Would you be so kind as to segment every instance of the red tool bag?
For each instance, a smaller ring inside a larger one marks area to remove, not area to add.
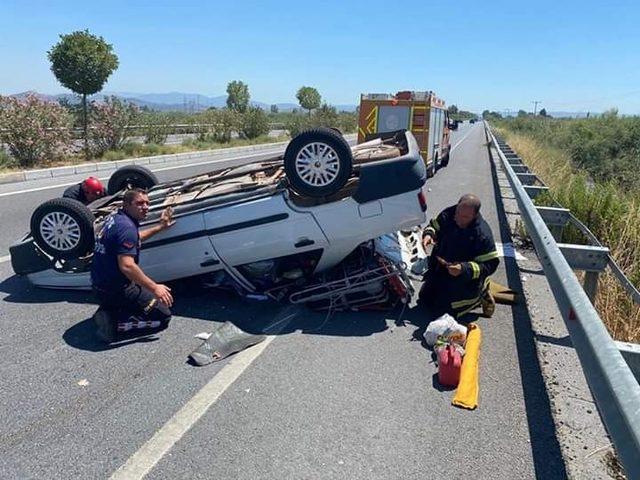
[[[444,386],[457,387],[460,379],[460,373],[462,361],[462,357],[459,351],[452,344],[448,344],[444,347],[438,349],[438,367],[439,365],[438,377],[439,383]]]

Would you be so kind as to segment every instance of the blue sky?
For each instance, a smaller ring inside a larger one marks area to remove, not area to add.
[[[104,90],[155,93],[174,91],[212,95],[223,95],[228,82],[236,79],[248,82],[253,100],[270,103],[295,101],[295,92],[301,85],[314,85],[331,104],[357,104],[361,92],[394,92],[401,89],[434,90],[449,103],[468,109],[531,110],[536,99],[549,111],[599,111],[616,106],[623,113],[640,113],[640,2],[624,1],[466,1],[298,1],[161,1],[58,2],[0,0],[0,95],[32,90],[50,94],[64,92],[50,71],[45,52],[65,33],[84,28],[112,43],[121,63]]]

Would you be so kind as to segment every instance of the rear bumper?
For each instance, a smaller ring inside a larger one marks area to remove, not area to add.
[[[88,271],[81,271],[70,269],[64,271],[57,268],[54,260],[42,251],[35,243],[30,234],[24,236],[21,240],[10,247],[10,254],[12,267],[15,273],[19,275],[26,275],[30,282],[37,287],[60,289],[91,290],[91,284],[90,275]]]
[[[420,190],[425,183],[427,176],[426,167],[420,155],[418,145],[413,135],[409,132],[403,130],[401,131],[383,133],[367,136],[367,140],[378,138],[384,139],[402,135],[406,141],[407,153],[396,158],[363,164],[360,170],[358,187],[352,198],[359,203],[364,203],[412,191]]]
[[[27,234],[18,242],[9,247],[12,267],[15,273],[19,275],[34,273],[52,268],[54,265],[53,259],[44,253],[35,243],[30,234]]]

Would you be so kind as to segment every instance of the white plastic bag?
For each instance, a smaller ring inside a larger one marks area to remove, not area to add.
[[[458,324],[452,316],[448,314],[445,314],[440,317],[429,324],[424,334],[424,338],[428,346],[433,347],[440,336],[444,337],[446,341],[454,342],[463,346],[466,339],[467,329],[464,325]]]

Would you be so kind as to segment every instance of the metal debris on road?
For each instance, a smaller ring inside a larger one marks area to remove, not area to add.
[[[203,366],[223,359],[234,353],[236,353],[265,340],[267,336],[252,334],[244,331],[232,323],[227,321],[221,327],[216,330],[196,349],[189,356],[197,366]]]

